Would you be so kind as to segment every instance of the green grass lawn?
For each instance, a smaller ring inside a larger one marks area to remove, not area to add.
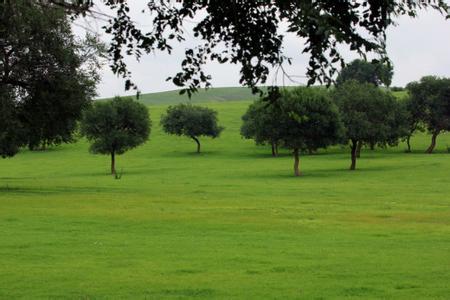
[[[422,154],[429,142],[429,136],[419,135],[412,142],[414,153],[404,154],[405,146],[376,151],[364,150],[356,172],[348,171],[350,159],[347,147],[337,147],[301,158],[303,177],[293,178],[292,159],[286,150],[280,158],[271,158],[269,147],[259,147],[239,136],[240,118],[250,102],[208,103],[219,112],[219,119],[226,128],[219,140],[203,139],[201,155],[195,154],[195,143],[187,138],[164,135],[159,128],[159,117],[166,106],[149,106],[154,125],[149,143],[118,158],[118,170],[124,169],[122,180],[115,180],[109,174],[109,157],[89,154],[86,141],[61,146],[45,152],[24,151],[12,159],[0,160],[0,298],[70,298],[95,299],[116,298],[149,299],[169,298],[316,299],[450,299],[450,154],[446,152],[450,141],[450,134],[439,136],[437,154]]]

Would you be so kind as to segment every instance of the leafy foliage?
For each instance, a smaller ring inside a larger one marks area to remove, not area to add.
[[[254,139],[256,144],[260,145],[269,144],[272,146],[272,155],[277,157],[281,134],[282,134],[281,129],[282,120],[280,118],[280,109],[278,105],[268,103],[268,102],[261,99],[251,104],[242,118],[243,123],[240,131],[242,136],[247,139]]]
[[[214,138],[218,137],[224,128],[218,125],[217,118],[217,112],[211,109],[204,107],[187,104],[180,104],[173,106],[169,106],[166,114],[161,117],[161,125],[166,133],[175,135],[191,137],[197,144],[197,152],[200,152],[200,143],[198,139],[201,136],[208,136]]]
[[[95,46],[84,41],[79,41],[75,39],[71,31],[71,26],[67,16],[63,9],[49,3],[45,7],[39,2],[19,1],[1,1],[0,6],[0,29],[0,78],[1,89],[9,90],[15,112],[18,116],[24,132],[25,144],[32,148],[42,145],[48,145],[71,141],[77,122],[80,118],[82,109],[86,107],[95,94],[95,85],[98,80],[97,65],[91,63],[97,58],[98,51],[90,51],[90,55],[86,55],[86,50],[90,49]]]
[[[340,85],[346,81],[351,80],[355,80],[361,83],[371,83],[377,86],[382,84],[386,86],[390,86],[392,80],[393,72],[392,66],[389,64],[383,64],[379,62],[375,62],[371,63],[360,59],[356,59],[342,69],[339,74],[336,80],[336,84]]]
[[[298,156],[300,151],[305,151],[316,150],[320,148],[325,148],[339,142],[342,134],[342,125],[340,119],[338,110],[326,91],[321,89],[301,87],[293,90],[283,90],[281,98],[279,102],[281,112],[279,118],[281,123],[280,130],[280,139],[283,146],[293,150],[295,159],[294,170],[296,176],[301,175],[298,168],[299,158]]]
[[[73,142],[73,134],[77,127],[77,123],[80,119],[82,114],[82,110],[88,107],[95,93],[95,83],[82,75],[76,74],[61,74],[56,78],[49,80],[35,82],[29,97],[22,105],[20,111],[20,116],[26,130],[26,136],[28,145],[30,149],[34,149],[40,146],[45,147],[51,145]]]
[[[94,153],[111,155],[112,159],[112,164],[111,173],[115,175],[115,169],[114,160],[115,154],[121,154],[142,144],[147,141],[150,133],[151,123],[148,111],[146,106],[133,100],[132,98],[127,98],[115,97],[113,100],[94,103],[92,107],[84,112],[83,118],[81,124],[81,133],[91,142],[90,151]]]
[[[405,135],[406,129],[406,115],[401,104],[397,102],[394,96],[388,92],[384,91],[372,84],[368,83],[360,83],[353,80],[345,82],[336,89],[333,94],[334,99],[339,108],[342,120],[346,130],[345,136],[347,140],[351,142],[352,154],[352,161],[351,170],[356,169],[356,151],[358,143],[377,144],[381,146],[397,144],[399,138]]]
[[[443,131],[450,131],[450,78],[441,78],[433,76],[427,76],[422,78],[419,82],[412,82],[407,85],[407,89],[411,98],[411,112],[417,120],[422,120],[428,130],[432,135],[432,141],[430,146],[427,150],[428,153],[432,153],[436,143],[437,136]]]
[[[126,87],[133,87],[125,59],[129,55],[135,55],[138,59],[143,54],[159,50],[171,53],[175,43],[184,40],[187,34],[185,24],[196,17],[201,17],[192,30],[194,36],[198,38],[198,44],[194,47],[187,49],[181,65],[182,70],[171,79],[176,85],[188,88],[187,92],[191,93],[203,84],[209,87],[211,77],[204,72],[202,67],[204,63],[211,60],[221,63],[230,62],[241,66],[241,75],[240,82],[257,90],[257,85],[265,83],[271,67],[277,67],[291,60],[283,52],[283,34],[278,30],[283,22],[288,25],[288,31],[305,40],[304,52],[310,55],[308,71],[309,85],[317,81],[330,84],[335,73],[337,64],[343,65],[343,60],[337,48],[337,44],[347,44],[351,50],[364,56],[367,51],[380,55],[380,61],[387,61],[385,49],[385,33],[387,28],[394,23],[394,18],[403,15],[416,16],[418,11],[423,8],[434,8],[447,16],[448,7],[445,1],[372,1],[368,0],[350,1],[319,0],[315,1],[282,0],[210,1],[178,1],[177,5],[168,0],[148,1],[146,11],[152,16],[151,20],[152,26],[149,32],[142,29],[133,21],[127,1],[104,0],[105,4],[115,11],[116,15],[105,28],[106,32],[112,35],[112,43],[109,52],[114,72],[127,78]],[[63,2],[54,0],[50,2],[57,3],[75,14],[85,14],[92,10],[93,0],[80,2]]]

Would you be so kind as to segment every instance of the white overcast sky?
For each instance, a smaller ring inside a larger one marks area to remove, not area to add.
[[[387,45],[388,53],[394,65],[394,71],[393,86],[402,86],[411,81],[416,80],[425,75],[434,75],[450,77],[450,20],[446,21],[444,17],[435,11],[421,11],[418,18],[401,17],[397,21],[398,25],[389,29],[387,33]],[[166,78],[173,75],[179,71],[185,48],[195,44],[193,38],[188,36],[185,44],[176,44],[174,52],[170,55],[160,53],[144,55],[138,63],[132,58],[128,59],[130,69],[133,75],[133,80],[143,93],[156,92],[177,89],[171,82],[166,82]],[[303,46],[303,41],[293,35],[286,35],[284,45],[286,54],[293,58],[293,64],[286,68],[289,74],[300,76],[305,74],[308,60],[308,56],[301,53]],[[213,78],[212,82],[214,87],[239,86],[239,67],[235,65],[210,63],[204,68]],[[105,65],[102,71],[102,81],[98,87],[99,98],[125,94],[123,79],[116,77],[109,69],[108,65]],[[134,0],[131,5],[133,19],[144,29],[150,25],[150,19],[149,14],[140,12],[149,0]],[[349,61],[357,57],[354,53],[343,51],[344,57]],[[306,83],[306,78],[298,77],[300,83]],[[98,6],[104,12],[109,13],[104,7]],[[282,84],[281,76],[275,82]],[[274,75],[268,84],[275,81]],[[103,37],[106,41],[108,36],[103,36]]]

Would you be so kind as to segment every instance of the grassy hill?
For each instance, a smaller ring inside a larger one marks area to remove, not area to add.
[[[243,87],[224,87],[220,88],[213,88],[206,90],[203,89],[194,94],[190,100],[186,94],[182,95],[179,94],[179,90],[168,91],[162,92],[141,94],[139,100],[141,102],[148,105],[167,104],[174,104],[186,102],[197,103],[228,102],[226,101],[252,101],[258,99],[259,95],[254,95],[249,88]],[[394,92],[395,95],[400,98],[405,96],[407,92]]]
[[[200,90],[189,99],[187,95],[188,94],[180,95],[178,90],[154,93],[141,94],[139,100],[140,101],[145,104],[175,104],[184,102],[199,103],[224,102],[227,101],[247,101],[257,99],[259,95],[254,95],[249,88],[243,87],[224,87],[222,88],[211,88],[207,90]]]
[[[405,146],[371,151],[364,148],[357,172],[348,171],[350,160],[348,147],[336,147],[300,157],[304,178],[292,177],[292,158],[286,150],[279,158],[272,158],[268,147],[254,145],[252,141],[242,139],[239,134],[240,119],[249,101],[207,103],[219,112],[219,120],[226,129],[219,139],[202,139],[204,152],[198,156],[190,139],[165,135],[157,124],[167,105],[151,105],[150,110],[154,125],[150,142],[117,158],[118,170],[123,170],[122,180],[115,180],[108,175],[109,157],[90,154],[85,140],[41,152],[23,151],[14,158],[0,161],[0,299],[41,299],[56,298],[79,299],[191,299],[275,299],[447,299],[450,294],[450,221],[450,187],[448,183],[450,156],[445,146],[450,144],[450,134],[439,136],[437,154],[423,155],[430,138],[419,134],[412,141],[414,153],[404,154]]]

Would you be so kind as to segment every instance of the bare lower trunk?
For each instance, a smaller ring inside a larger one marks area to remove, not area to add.
[[[357,152],[358,142],[356,140],[352,140],[351,149],[351,163],[350,170],[355,170],[356,168]]]
[[[294,157],[294,172],[295,176],[301,176],[301,173],[299,167],[299,149],[294,149],[293,153]]]
[[[271,144],[272,156],[274,157],[278,156],[277,155],[276,143],[272,142]]]
[[[370,143],[370,150],[375,150],[375,143]]]
[[[111,173],[112,175],[116,175],[115,162],[115,152],[113,152],[115,151],[111,152]]]
[[[196,142],[197,146],[197,153],[200,153],[201,146],[199,141],[198,138],[194,137],[196,136],[191,136],[192,139]]]
[[[431,143],[429,147],[426,151],[426,153],[431,154],[433,151],[436,145],[436,140],[439,133],[439,131],[435,131],[434,133],[433,131]]]
[[[361,151],[363,144],[360,140],[357,144],[356,155],[357,158],[360,158],[361,155]]]
[[[411,148],[410,141],[411,135],[408,135],[406,140],[407,148],[406,152],[409,153],[411,152]]]

